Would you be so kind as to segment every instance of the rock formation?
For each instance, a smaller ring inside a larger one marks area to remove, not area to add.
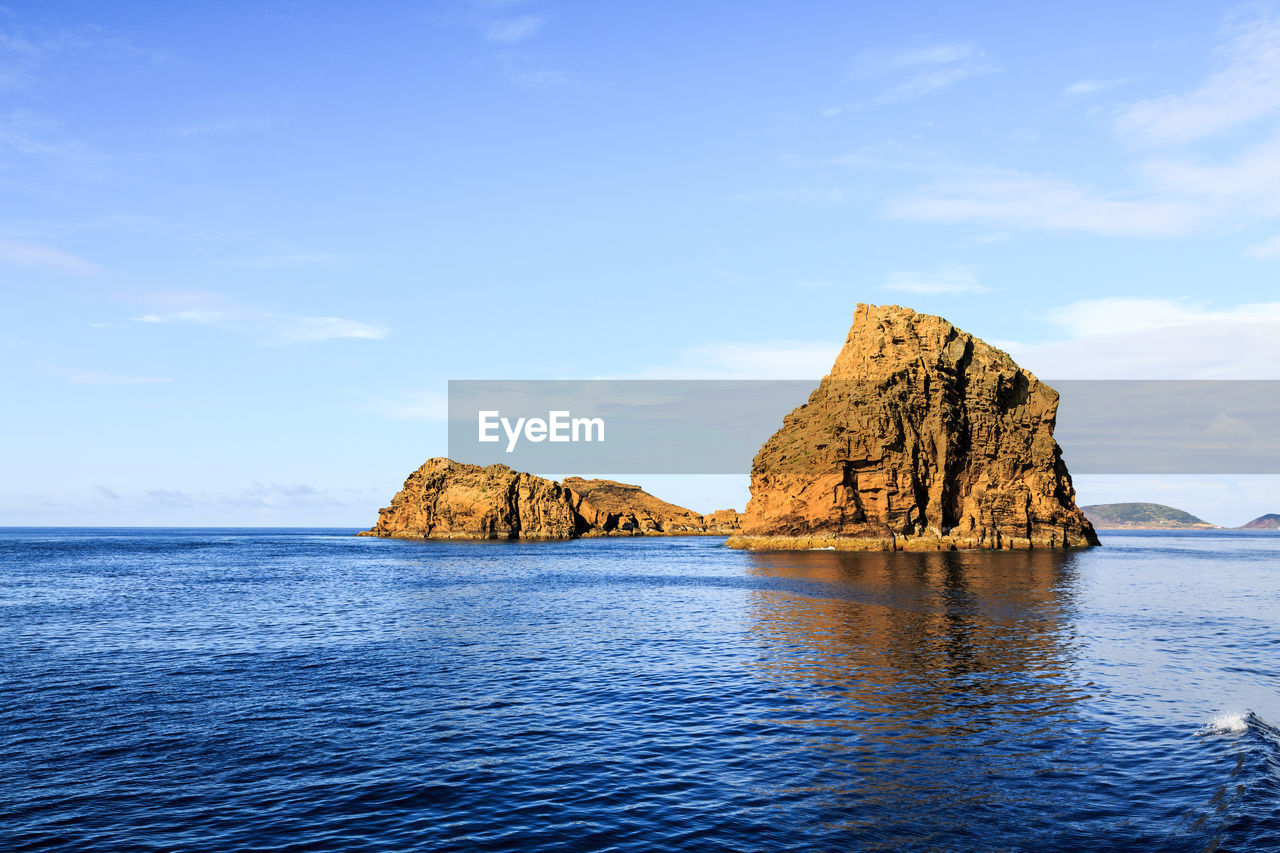
[[[731,546],[753,548],[919,549],[1056,547],[1098,544],[1094,529],[1075,504],[1072,482],[1053,436],[1059,394],[1016,365],[1009,356],[938,317],[918,314],[903,307],[859,305],[846,341],[831,370],[805,404],[793,411],[755,457],[751,473],[751,499],[742,520],[743,534],[728,541]]]
[[[377,525],[358,535],[399,538],[436,539],[519,539],[564,540],[582,537],[644,535],[725,535],[736,532],[738,513],[726,509],[704,517],[656,498],[639,487],[614,481],[568,478],[562,483],[515,471],[504,465],[476,466],[433,457],[411,474],[389,506],[380,510]]]
[[[721,534],[726,535],[740,532],[741,526],[741,514],[731,508],[712,512],[703,517],[708,534]]]
[[[1243,525],[1240,529],[1271,530],[1280,529],[1280,514],[1265,514]]]
[[[586,526],[582,536],[617,535],[656,533],[669,534],[706,532],[703,517],[684,508],[663,501],[647,493],[638,486],[607,480],[585,480],[574,476],[563,480],[563,486],[570,491],[573,510]]]
[[[380,510],[378,522],[366,535],[390,537],[447,539],[569,539],[575,535],[576,523],[570,497],[562,486],[550,480],[514,471],[503,464],[484,467],[457,463],[445,458],[432,458],[410,475],[389,506]]]

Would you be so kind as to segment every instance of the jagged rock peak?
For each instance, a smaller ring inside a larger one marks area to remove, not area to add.
[[[905,307],[858,304],[847,339],[832,368],[806,403],[793,411],[755,457],[751,474],[751,499],[742,520],[743,535],[729,542],[737,547],[821,547],[828,538],[834,548],[1029,548],[1098,544],[1093,527],[1076,506],[1073,485],[1053,435],[1058,403],[1058,393],[1018,366],[1010,356],[936,316],[919,314]]]

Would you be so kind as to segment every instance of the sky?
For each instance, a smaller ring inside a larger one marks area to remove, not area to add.
[[[0,461],[0,525],[370,525],[406,476],[428,457],[446,454],[445,395],[448,379],[645,378],[820,378],[830,367],[858,302],[895,303],[938,315],[1006,350],[1041,378],[1280,378],[1280,9],[1271,4],[1157,3],[658,3],[476,2],[113,4],[50,1],[0,5]],[[1080,503],[1154,499],[1231,526],[1280,508],[1280,477],[1076,477]],[[705,511],[746,502],[743,477],[639,479],[660,496]]]

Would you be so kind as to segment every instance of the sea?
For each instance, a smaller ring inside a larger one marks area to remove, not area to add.
[[[1269,532],[1103,532],[1103,547],[1070,551],[912,553],[740,552],[714,537],[599,539],[557,543],[400,541],[362,538],[340,529],[6,529],[0,530],[0,850],[279,851],[344,850],[846,851],[1280,850],[1280,534]]]

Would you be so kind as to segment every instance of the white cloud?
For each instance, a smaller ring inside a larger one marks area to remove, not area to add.
[[[72,383],[105,386],[128,385],[167,383],[171,379],[162,377],[145,377],[121,375],[92,370],[69,370],[64,372],[67,380]]]
[[[887,290],[926,295],[931,295],[987,292],[988,288],[978,283],[973,268],[954,265],[947,265],[932,271],[903,271],[890,274],[881,288]]]
[[[535,90],[543,90],[568,85],[571,81],[569,75],[558,69],[543,66],[523,57],[508,52],[497,56],[498,69],[512,83],[523,88]]]
[[[939,222],[972,222],[1021,229],[1041,229],[1125,236],[1164,236],[1185,233],[1207,214],[1203,207],[1183,200],[1148,197],[1125,197],[1081,187],[1053,177],[1005,170],[982,170],[942,180],[889,200],[885,211],[890,218]]]
[[[279,323],[277,334],[288,340],[304,342],[314,342],[345,338],[364,339],[383,339],[388,332],[382,327],[362,322],[330,317],[285,317],[275,314],[272,319]]]
[[[846,195],[843,190],[836,188],[797,187],[788,189],[752,192],[735,194],[729,197],[730,201],[752,202],[775,201],[807,203],[837,204],[845,201]]]
[[[412,420],[436,422],[445,422],[448,418],[448,395],[440,392],[419,392],[403,394],[393,398],[377,397],[369,398],[370,406],[377,412],[395,420]]]
[[[177,128],[172,132],[176,135],[185,137],[229,134],[244,131],[257,131],[269,128],[272,124],[271,120],[260,117],[229,117],[185,124]]]
[[[1280,302],[1247,304],[1227,309],[1208,309],[1203,304],[1182,300],[1130,298],[1103,298],[1077,302],[1050,312],[1048,319],[1075,336],[1102,334],[1129,334],[1151,330],[1195,326],[1215,322],[1259,323],[1274,326],[1280,323]]]
[[[338,260],[338,256],[330,253],[314,252],[295,252],[225,260],[221,263],[228,266],[251,269],[270,270],[302,266],[330,264]]]
[[[950,87],[963,80],[999,72],[1002,68],[971,41],[928,44],[902,49],[872,49],[861,52],[854,58],[851,76],[859,80],[893,79],[898,80],[865,103],[859,102],[828,108],[822,114],[829,117],[860,109],[869,104],[882,105],[911,100]]]
[[[1018,362],[1039,376],[1052,379],[1280,379],[1280,302],[1258,303],[1215,309],[1194,302],[1163,299],[1110,298],[1079,301],[1050,312],[1047,318],[1065,333],[1065,339],[1034,344],[1002,343]]]
[[[1265,259],[1273,257],[1280,253],[1280,235],[1277,235],[1259,244],[1249,248],[1246,252],[1249,256],[1258,259]]]
[[[19,266],[38,267],[76,274],[87,274],[95,272],[100,269],[97,265],[64,251],[39,244],[0,240],[0,264]]]
[[[1218,413],[1203,430],[1203,435],[1208,438],[1228,440],[1252,440],[1258,438],[1258,432],[1246,422],[1225,413]]]
[[[503,43],[515,43],[531,38],[541,30],[545,22],[539,15],[521,15],[514,17],[498,19],[488,24],[484,32],[484,36],[488,41]]]
[[[1112,79],[1084,79],[1067,86],[1064,90],[1064,94],[1071,97],[1078,97],[1085,96],[1108,90],[1124,84],[1128,82],[1128,78],[1116,78]]]
[[[843,343],[782,340],[771,340],[758,343],[718,342],[683,349],[671,364],[653,366],[642,371],[633,378],[660,379],[816,379],[828,374]]]
[[[1207,162],[1186,157],[1177,159],[1161,158],[1143,163],[1140,172],[1163,192],[1201,199],[1204,203],[1228,206],[1235,211],[1241,211],[1241,205],[1247,205],[1243,212],[1259,215],[1273,215],[1280,211],[1280,136],[1275,136],[1263,142],[1245,149],[1233,158],[1218,162]]]
[[[888,199],[884,211],[890,218],[931,222],[969,223],[1004,229],[1061,231],[1125,237],[1167,237],[1191,234],[1209,228],[1232,227],[1280,215],[1280,129],[1269,129],[1249,143],[1209,152],[1165,151],[1156,156],[1149,152],[1126,164],[1131,180],[1117,187],[1090,186],[1052,175],[988,168],[968,168],[945,163],[933,164],[936,180]],[[1117,119],[1117,132],[1125,139],[1154,144],[1194,142],[1280,113],[1280,17],[1269,14],[1233,22],[1228,40],[1218,50],[1217,69],[1189,93],[1166,96],[1125,107]],[[1086,95],[1122,84],[1122,79],[1085,79],[1067,87],[1067,95]]]
[[[1144,144],[1174,144],[1192,141],[1226,132],[1268,116],[1280,109],[1280,21],[1270,12],[1250,20],[1236,19],[1229,28],[1230,38],[1217,49],[1217,68],[1196,88],[1189,92],[1167,95],[1133,104],[1122,111],[1117,120],[1117,127],[1128,138]]]
[[[150,313],[133,318],[135,322],[151,324],[182,323],[212,326],[256,335],[266,344],[302,343],[319,342],[338,339],[383,339],[389,333],[384,327],[364,322],[334,317],[317,317],[272,313],[244,307],[223,305],[215,307],[201,306],[165,313]]]

